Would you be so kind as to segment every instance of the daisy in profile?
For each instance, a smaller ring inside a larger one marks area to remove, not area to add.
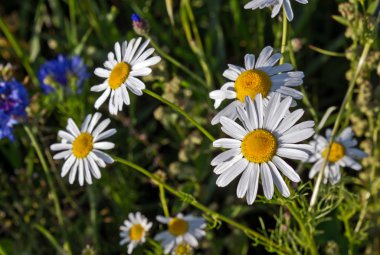
[[[152,223],[148,221],[146,217],[139,212],[134,213],[129,213],[128,218],[120,228],[120,239],[121,237],[120,245],[124,245],[128,243],[128,254],[131,254],[136,247],[141,244],[145,243],[147,234],[152,226]]]
[[[198,246],[198,241],[201,237],[205,236],[205,231],[203,230],[206,226],[205,220],[201,217],[194,217],[191,215],[185,215],[179,214],[175,217],[169,217],[157,216],[157,220],[161,223],[168,225],[168,230],[160,233],[155,236],[154,240],[161,242],[161,245],[164,249],[164,253],[169,253],[176,247],[181,244],[185,243],[189,245],[194,248]]]
[[[113,163],[113,159],[101,150],[108,150],[114,148],[114,143],[102,141],[116,133],[116,129],[105,130],[110,123],[110,119],[106,119],[97,124],[101,117],[101,113],[96,113],[92,116],[91,114],[87,115],[79,130],[77,126],[71,118],[68,119],[66,131],[59,131],[58,136],[62,139],[60,143],[53,144],[49,147],[53,151],[61,151],[52,157],[56,160],[64,158],[65,162],[62,167],[61,177],[65,177],[69,172],[69,183],[72,184],[78,176],[79,184],[82,186],[85,180],[88,184],[92,184],[92,177],[98,179],[102,176],[98,167],[105,167],[107,162],[109,164]]]
[[[302,116],[304,112],[301,108],[289,114],[289,109],[292,99],[290,96],[281,101],[281,94],[275,93],[269,100],[268,105],[265,106],[261,94],[256,95],[253,103],[250,97],[246,97],[245,104],[245,111],[242,106],[238,108],[239,119],[241,119],[244,126],[240,125],[231,119],[226,117],[221,117],[222,131],[233,138],[224,138],[214,141],[213,146],[227,149],[212,160],[211,165],[215,166],[214,171],[219,176],[216,182],[217,186],[224,187],[231,183],[235,178],[241,174],[237,189],[237,197],[241,198],[245,196],[248,204],[252,204],[256,198],[259,182],[260,174],[265,197],[270,200],[274,194],[274,184],[285,198],[291,194],[280,172],[294,182],[300,182],[300,177],[295,171],[283,158],[298,160],[303,160],[307,159],[312,148],[307,144],[297,144],[310,137],[314,134],[314,121],[307,121],[295,124]]]
[[[340,167],[348,167],[357,171],[361,170],[362,166],[354,159],[360,159],[365,157],[368,155],[361,150],[356,148],[357,142],[354,138],[354,134],[351,128],[347,126],[335,139],[331,146],[330,152],[327,159],[328,161],[324,173],[324,183],[327,183],[327,179],[333,185],[339,182],[341,176]],[[309,178],[311,179],[321,170],[324,159],[327,155],[329,142],[328,142],[331,136],[331,129],[326,129],[326,138],[320,135],[316,135],[310,143],[313,149],[313,153],[307,161],[310,162],[315,162],[309,173]]]
[[[210,93],[210,98],[215,100],[214,107],[218,108],[224,99],[234,100],[217,114],[211,121],[212,125],[219,123],[222,116],[235,120],[238,114],[237,108],[244,105],[245,96],[249,96],[253,100],[257,94],[261,93],[266,102],[274,92],[279,92],[283,97],[290,96],[295,99],[302,99],[302,93],[293,88],[302,85],[304,74],[300,71],[296,71],[290,72],[293,68],[291,64],[287,63],[275,66],[282,56],[279,52],[272,55],[273,51],[273,47],[267,46],[261,52],[256,62],[254,54],[245,54],[245,68],[229,64],[229,68],[223,72],[223,76],[230,80],[222,86],[220,90],[215,90]]]
[[[106,80],[102,84],[91,87],[91,91],[98,92],[102,92],[102,94],[95,103],[95,108],[98,109],[106,100],[109,96],[109,112],[114,115],[123,109],[123,104],[128,105],[130,104],[130,100],[128,90],[129,90],[134,94],[140,96],[143,94],[142,90],[145,89],[145,84],[137,77],[148,76],[152,71],[150,66],[157,64],[161,59],[159,56],[150,56],[155,52],[153,48],[146,49],[149,43],[149,39],[140,45],[142,38],[141,38],[129,40],[131,42],[124,41],[120,46],[120,42],[116,42],[114,48],[115,53],[111,52],[108,53],[108,59],[104,63],[104,68],[99,67],[95,69],[94,74]]]
[[[258,8],[262,9],[268,7],[273,7],[271,17],[273,18],[278,15],[279,12],[282,6],[284,6],[287,18],[290,21],[292,21],[294,16],[290,2],[290,0],[251,0],[251,1],[247,3],[244,7],[246,9],[251,9],[253,10]],[[294,0],[302,4],[307,4],[309,0]]]

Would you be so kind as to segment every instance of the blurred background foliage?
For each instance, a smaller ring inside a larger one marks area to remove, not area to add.
[[[207,93],[225,83],[222,74],[228,63],[241,64],[246,53],[258,54],[264,46],[271,45],[280,50],[281,38],[281,16],[271,20],[269,9],[252,11],[242,9],[246,1],[236,0],[150,0],[144,1],[58,0],[0,1],[1,19],[22,49],[18,52],[4,32],[0,33],[0,51],[1,63],[12,63],[15,77],[25,85],[31,96],[27,122],[42,146],[63,212],[64,224],[60,226],[55,214],[52,196],[43,171],[24,129],[20,126],[15,131],[18,138],[14,143],[4,140],[0,141],[0,254],[126,254],[126,248],[119,246],[119,226],[130,211],[140,211],[154,222],[157,214],[163,214],[156,186],[144,177],[118,164],[113,164],[102,171],[102,179],[89,186],[70,185],[59,176],[60,162],[53,162],[48,148],[56,139],[57,132],[65,126],[68,116],[80,123],[87,113],[94,112],[93,103],[98,95],[88,91],[91,85],[99,84],[100,80],[92,76],[85,82],[83,93],[65,94],[63,98],[43,94],[36,78],[36,70],[47,60],[54,58],[59,54],[81,56],[91,72],[105,60],[107,52],[112,50],[114,42],[135,37],[130,16],[136,12],[150,24],[149,36],[157,47],[197,75],[193,77],[166,59],[156,66],[152,75],[144,80],[148,87],[180,106],[217,137],[221,136],[220,129],[209,124],[215,111]],[[379,61],[380,57],[378,37],[371,35],[379,29],[376,20],[378,1],[314,0],[304,6],[294,2],[295,19],[290,25],[286,59],[305,73],[304,88],[310,100],[305,118],[319,120],[329,106],[340,105],[365,42],[369,36],[374,41],[365,69],[357,83],[355,98],[350,104],[344,119],[346,125],[352,124],[363,148],[371,155],[364,163],[364,170],[358,175],[350,170],[345,172],[342,182],[336,186],[323,186],[315,212],[307,212],[312,186],[307,177],[308,166],[298,166],[304,181],[300,186],[293,186],[292,197],[287,200],[279,196],[269,202],[262,196],[252,207],[235,197],[235,184],[222,189],[216,187],[210,161],[215,154],[209,141],[182,117],[146,94],[141,97],[132,96],[130,106],[111,121],[118,132],[111,140],[116,143],[114,154],[134,162],[158,174],[177,189],[192,194],[201,203],[262,233],[294,254],[308,254],[306,245],[315,242],[320,254],[375,254],[380,251],[380,207],[378,202],[380,186],[378,137],[380,124],[379,109]],[[269,250],[239,231],[210,220],[210,226],[214,225],[196,253],[201,254],[266,254]],[[200,214],[184,202],[168,195],[169,207],[173,215],[179,211]],[[139,247],[135,254],[158,254],[162,251],[151,241],[145,248]],[[331,124],[334,120],[334,113],[326,123]]]

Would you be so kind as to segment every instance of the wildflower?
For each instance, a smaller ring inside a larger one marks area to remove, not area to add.
[[[161,244],[164,249],[164,253],[168,253],[172,251],[176,246],[180,245],[184,242],[194,248],[198,246],[198,240],[205,235],[205,231],[203,230],[206,226],[205,221],[202,217],[194,217],[191,215],[185,215],[179,214],[175,217],[169,217],[157,216],[157,220],[162,223],[168,225],[168,230],[160,233],[155,236],[154,240],[161,242]]]
[[[182,243],[177,244],[174,248],[172,252],[172,255],[192,255],[193,253],[193,247],[187,243],[186,242],[182,242]]]
[[[38,76],[41,87],[44,93],[47,94],[53,92],[58,88],[57,85],[62,86],[65,91],[70,92],[81,92],[83,85],[84,80],[88,78],[89,74],[87,71],[87,67],[79,56],[66,57],[62,55],[58,55],[57,59],[50,60],[42,64],[38,72]],[[75,79],[75,83],[73,84],[71,80]],[[76,86],[73,89],[72,85]]]
[[[121,245],[128,243],[128,254],[132,253],[134,248],[146,241],[146,236],[148,232],[152,226],[152,223],[147,221],[149,220],[139,212],[134,213],[136,214],[131,213],[130,212],[128,216],[129,220],[125,220],[124,223],[120,228],[120,235],[121,239],[120,244]]]
[[[70,185],[74,182],[77,174],[81,187],[84,183],[84,179],[88,184],[92,184],[92,176],[98,179],[102,176],[98,167],[105,167],[107,162],[109,164],[113,163],[113,158],[100,150],[108,150],[114,148],[114,143],[103,141],[102,140],[111,136],[116,133],[116,129],[111,129],[104,131],[110,123],[110,119],[104,119],[98,126],[97,124],[101,117],[101,113],[96,113],[92,116],[91,114],[87,115],[81,126],[80,130],[71,118],[68,119],[66,130],[68,131],[59,131],[58,136],[62,139],[61,143],[57,143],[50,146],[51,150],[56,151],[61,151],[54,156],[54,160],[65,159],[65,162],[62,167],[61,177],[66,176],[70,171],[69,178]]]
[[[243,127],[227,117],[221,117],[222,131],[233,138],[224,138],[214,141],[213,146],[229,149],[216,156],[212,161],[210,165],[215,166],[214,173],[220,175],[215,183],[220,187],[225,187],[239,175],[243,173],[240,179],[237,189],[237,197],[241,198],[246,195],[247,203],[252,204],[256,198],[258,186],[259,176],[261,174],[263,188],[265,197],[271,199],[274,192],[274,183],[284,197],[288,197],[290,192],[279,171],[294,182],[299,182],[300,178],[293,168],[281,158],[287,158],[297,160],[303,160],[307,159],[312,148],[307,144],[297,144],[300,142],[312,136],[314,132],[314,121],[308,121],[302,122],[296,125],[295,124],[302,116],[304,112],[302,108],[290,113],[288,112],[292,99],[290,96],[281,101],[281,94],[275,93],[273,97],[269,99],[268,105],[265,107],[261,94],[256,95],[253,103],[250,97],[246,97],[245,104],[245,111],[242,106],[238,108],[239,117],[242,121]]]
[[[229,64],[229,68],[222,75],[231,81],[224,84],[220,90],[215,90],[210,93],[210,98],[215,99],[214,107],[218,108],[224,99],[233,99],[234,101],[227,106],[214,117],[211,122],[214,125],[220,122],[220,118],[224,116],[235,120],[238,114],[236,109],[240,106],[244,106],[245,97],[248,96],[253,100],[258,93],[261,93],[266,102],[272,95],[274,91],[282,94],[282,96],[290,96],[296,99],[302,99],[302,93],[292,88],[302,84],[304,75],[301,71],[290,72],[293,68],[291,64],[287,63],[277,66],[273,66],[283,57],[279,52],[272,55],[273,51],[273,47],[267,46],[261,52],[256,62],[254,54],[245,54],[245,68]]]
[[[25,109],[29,104],[29,96],[27,91],[22,84],[21,84],[14,79],[7,81],[0,80],[0,139],[7,138],[12,141],[14,140],[13,130],[13,126],[21,121],[26,117],[26,113]]]
[[[353,138],[354,134],[351,127],[346,127],[335,139],[331,146],[330,152],[328,156],[328,161],[324,173],[324,183],[327,183],[327,179],[333,185],[339,182],[341,176],[340,167],[348,167],[357,171],[361,170],[362,167],[354,158],[360,159],[366,157],[366,153],[359,149],[355,148],[357,140]],[[309,178],[311,179],[321,170],[324,159],[327,155],[329,141],[331,134],[331,129],[326,129],[326,137],[317,134],[310,143],[313,149],[313,153],[307,161],[310,162],[315,162],[309,173]]]
[[[154,56],[149,58],[153,53],[155,49],[151,48],[145,50],[149,43],[147,39],[140,47],[141,38],[136,39],[132,39],[128,44],[126,40],[120,45],[117,41],[114,46],[115,54],[112,52],[108,52],[108,60],[104,62],[104,68],[96,68],[94,72],[97,76],[107,79],[102,84],[91,87],[91,91],[98,92],[104,91],[95,103],[95,108],[98,109],[110,96],[109,105],[109,112],[115,115],[122,110],[123,104],[130,105],[130,100],[127,88],[133,93],[139,96],[143,94],[142,90],[145,89],[145,84],[137,77],[149,75],[153,71],[149,67],[158,63],[162,59],[158,56]]]
[[[282,6],[284,5],[285,10],[288,21],[292,21],[294,16],[290,2],[290,0],[253,0],[249,2],[243,7],[246,9],[251,9],[253,10],[258,8],[262,9],[268,7],[273,7],[271,17],[274,18],[279,12]],[[309,0],[294,0],[302,4],[307,4]]]
[[[133,28],[136,33],[137,34],[143,36],[148,34],[149,32],[149,25],[147,21],[139,16],[138,14],[134,13],[133,13],[131,17],[132,21]]]

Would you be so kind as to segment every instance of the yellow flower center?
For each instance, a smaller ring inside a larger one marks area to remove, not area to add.
[[[140,240],[143,236],[145,232],[145,229],[140,225],[142,224],[136,224],[131,227],[129,232],[129,236],[131,240],[136,241]]]
[[[175,255],[188,255],[192,253],[192,248],[189,244],[185,243],[180,243],[182,244],[177,245],[174,252]]]
[[[85,158],[90,152],[93,148],[93,136],[90,134],[86,132],[79,134],[74,141],[72,145],[72,149],[73,155],[77,158]]]
[[[124,62],[120,62],[113,68],[109,77],[109,81],[108,82],[111,89],[115,90],[118,88],[125,82],[129,75],[130,71],[130,65]]]
[[[337,143],[333,142],[331,146],[330,152],[328,157],[328,161],[334,163],[336,162],[345,156],[345,150],[344,146],[339,143]],[[328,147],[327,147],[323,150],[322,155],[325,158],[327,154],[328,150]]]
[[[241,101],[244,102],[246,96],[248,96],[253,100],[258,93],[261,93],[264,98],[268,95],[272,85],[270,78],[266,72],[259,70],[247,70],[239,75],[235,82],[235,89],[237,94],[237,98]]]
[[[275,136],[270,132],[266,130],[261,129],[257,129],[247,134],[244,138],[241,145],[243,156],[248,160],[255,163],[262,163],[270,161],[275,154],[277,149],[277,140]]]
[[[185,221],[181,219],[178,218],[174,218],[170,220],[168,224],[168,230],[171,234],[175,236],[179,236],[185,234],[188,230],[188,223]]]

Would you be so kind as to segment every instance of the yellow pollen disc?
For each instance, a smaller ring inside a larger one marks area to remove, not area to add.
[[[259,70],[247,70],[239,75],[235,82],[235,89],[237,94],[237,98],[241,101],[244,102],[246,96],[248,96],[253,100],[258,93],[261,93],[264,98],[268,95],[272,85],[270,78],[266,72]]]
[[[173,254],[178,255],[187,255],[191,254],[192,250],[192,248],[189,244],[185,243],[180,243],[182,244],[177,245],[175,249],[175,253]]]
[[[266,130],[261,129],[257,129],[247,134],[244,138],[241,145],[243,156],[248,160],[255,163],[262,163],[270,161],[275,154],[277,150],[277,140],[275,136],[270,132]]]
[[[90,152],[93,148],[93,136],[86,132],[84,133],[82,133],[77,136],[72,145],[72,149],[73,155],[77,158],[85,158]]]
[[[328,161],[334,163],[336,162],[345,156],[345,150],[344,146],[339,143],[337,143],[333,142],[332,144],[328,158]],[[322,155],[325,158],[328,150],[328,147],[327,147],[323,150]]]
[[[168,230],[171,234],[175,236],[179,236],[185,234],[188,230],[188,223],[185,221],[179,218],[174,218],[170,220],[168,224]]]
[[[111,89],[115,90],[118,88],[125,82],[129,75],[130,71],[130,65],[124,62],[120,62],[113,68],[110,74],[108,83]]]
[[[140,240],[143,236],[145,232],[145,229],[140,225],[142,224],[136,224],[131,227],[129,232],[129,236],[131,240],[136,241]]]

